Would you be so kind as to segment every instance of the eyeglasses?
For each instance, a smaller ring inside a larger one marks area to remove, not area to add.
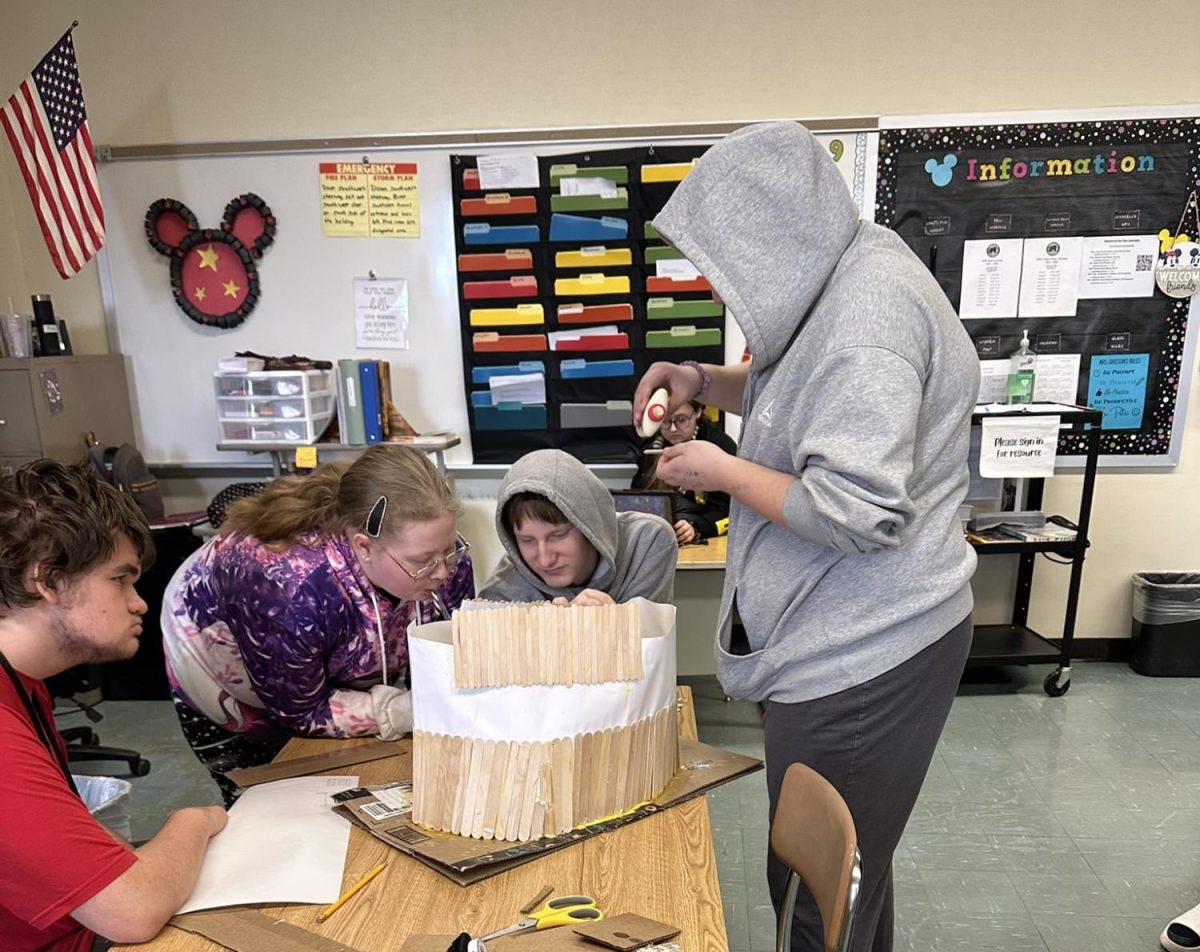
[[[663,427],[678,430],[683,429],[693,422],[695,418],[690,414],[677,414],[664,422]]]
[[[453,572],[461,559],[471,548],[470,543],[459,534],[456,534],[456,544],[453,550],[445,555],[434,559],[414,571],[410,571],[407,567],[383,547],[382,551],[414,581],[424,579],[437,569],[440,565],[444,564],[448,572]]]

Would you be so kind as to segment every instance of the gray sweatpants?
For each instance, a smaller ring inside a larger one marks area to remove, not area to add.
[[[891,952],[893,945],[892,857],[922,785],[951,706],[971,642],[973,627],[970,615],[938,641],[893,670],[863,684],[830,696],[796,704],[765,702],[763,717],[768,787],[772,823],[784,772],[794,762],[807,764],[828,779],[844,797],[855,822],[863,864],[863,883],[854,927],[852,952]],[[792,944],[793,952],[818,952],[823,947],[820,914],[803,886],[797,901]],[[778,910],[788,871],[772,855],[767,864],[772,900]]]

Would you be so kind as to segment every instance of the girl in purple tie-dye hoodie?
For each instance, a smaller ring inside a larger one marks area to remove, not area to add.
[[[234,505],[220,535],[186,560],[167,587],[162,622],[167,671],[186,738],[232,802],[235,788],[220,774],[231,769],[268,761],[292,735],[339,737],[374,735],[391,740],[411,730],[411,703],[407,690],[407,625],[435,619],[475,594],[469,546],[455,531],[456,498],[424,454],[398,445],[369,447],[353,464],[329,464],[308,477],[285,478],[271,483],[260,496]]]

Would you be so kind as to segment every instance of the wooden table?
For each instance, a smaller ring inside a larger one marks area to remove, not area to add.
[[[366,952],[397,952],[411,934],[455,934],[464,930],[478,936],[518,919],[519,909],[545,885],[552,885],[558,894],[583,893],[593,896],[607,913],[635,912],[682,928],[677,940],[685,952],[723,952],[728,948],[706,797],[700,796],[643,820],[567,847],[469,887],[462,887],[356,828],[352,829],[343,882],[347,886],[380,861],[388,859],[388,868],[368,887],[323,924],[314,923],[321,906],[295,905],[260,907],[263,912]],[[134,948],[159,952],[221,952],[222,947],[202,937],[168,926],[155,941]],[[395,758],[347,767],[330,773],[357,775],[363,785],[395,780]],[[329,750],[331,746],[371,742],[294,739],[277,757],[278,762]],[[697,738],[690,688],[680,686],[681,712],[680,736]]]
[[[728,535],[708,538],[706,545],[688,545],[680,546],[678,555],[677,570],[717,569],[723,570],[726,564]]]

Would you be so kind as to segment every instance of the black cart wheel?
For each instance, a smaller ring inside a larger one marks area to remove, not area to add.
[[[1043,686],[1046,694],[1051,697],[1060,697],[1066,694],[1070,687],[1071,681],[1069,675],[1065,681],[1058,681],[1063,673],[1062,669],[1058,668],[1044,679]]]
[[[138,759],[135,761],[130,761],[129,765],[132,776],[140,777],[148,775],[151,769],[151,762],[145,759]]]
[[[89,729],[85,735],[81,737],[79,742],[83,746],[98,746],[100,742],[100,738],[96,732]]]

